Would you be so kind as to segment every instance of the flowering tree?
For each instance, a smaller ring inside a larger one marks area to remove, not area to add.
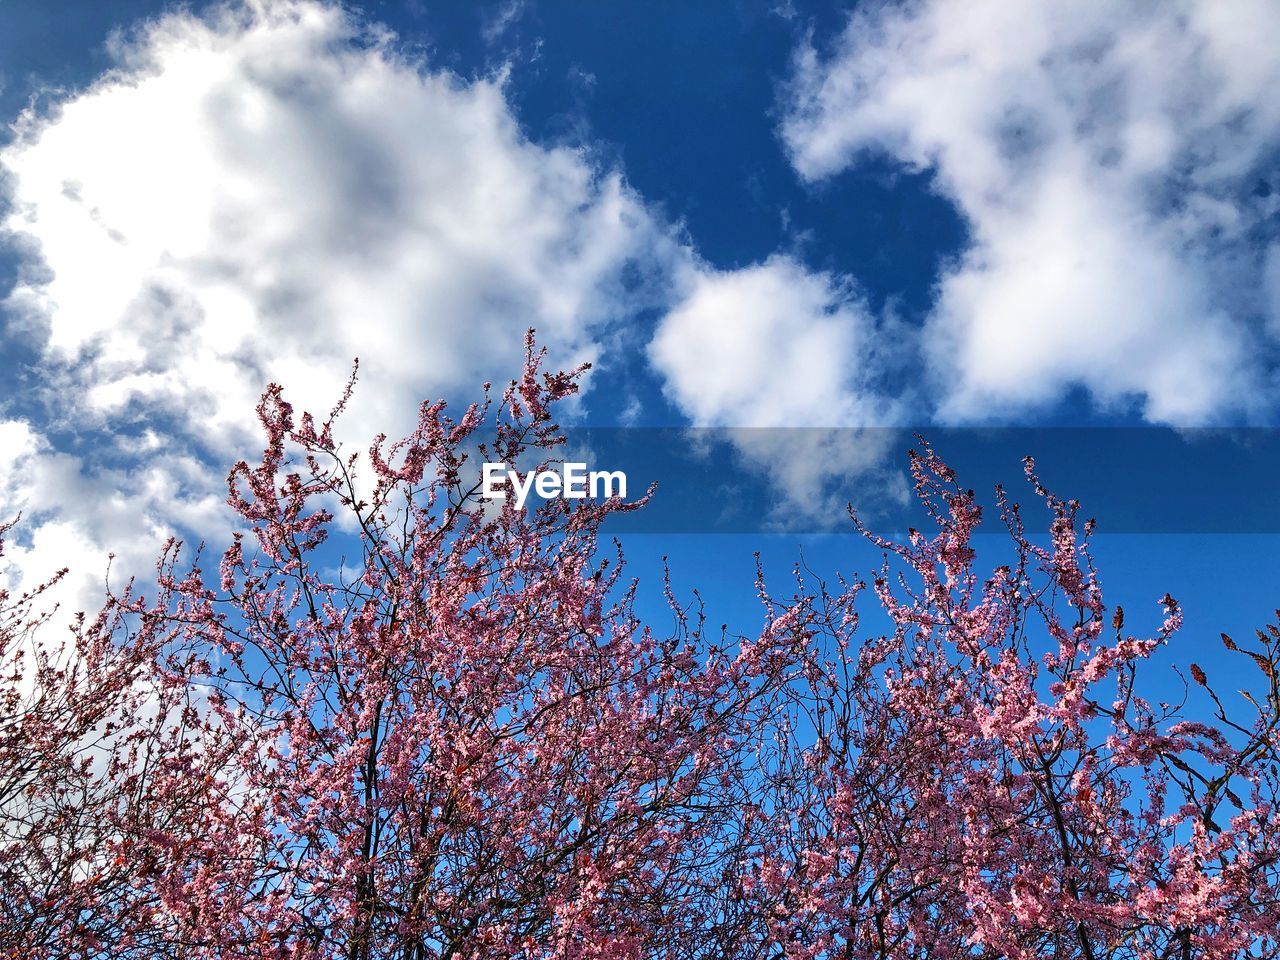
[[[1139,667],[1181,624],[1180,606],[1166,594],[1163,623],[1152,638],[1128,635],[1120,606],[1108,614],[1086,544],[1093,523],[1077,524],[1077,507],[1042,488],[1028,459],[1027,477],[1052,516],[1048,546],[1038,546],[1026,535],[1019,508],[1000,491],[997,500],[1013,544],[1013,561],[980,578],[971,541],[982,515],[973,493],[959,488],[950,470],[928,449],[912,458],[916,492],[935,528],[932,536],[913,530],[905,543],[875,538],[888,558],[873,586],[894,628],[888,635],[853,643],[858,582],[832,597],[818,588],[821,631],[795,700],[816,736],[782,738],[774,784],[780,816],[759,883],[760,910],[770,917],[771,938],[787,956],[893,957],[1126,958],[1277,956],[1280,951],[1280,833],[1276,822],[1279,628],[1258,632],[1259,650],[1245,651],[1224,635],[1227,648],[1253,660],[1264,678],[1262,698],[1241,691],[1256,716],[1232,718],[1197,664],[1189,671],[1217,708],[1217,727],[1180,718],[1177,706],[1150,704],[1140,694]]]
[[[1105,608],[1075,507],[1032,483],[1053,517],[1047,546],[1026,535],[1017,507],[1000,495],[1014,560],[982,578],[971,541],[981,510],[930,450],[912,459],[917,492],[933,527],[900,543],[877,539],[887,558],[873,585],[890,628],[878,637],[858,635],[863,583],[810,584],[804,575],[784,600],[757,582],[764,624],[750,639],[707,630],[700,610],[670,599],[674,628],[660,635],[638,618],[635,585],[597,542],[603,520],[640,503],[552,501],[530,511],[479,500],[479,461],[548,461],[562,440],[552,414],[581,373],[544,374],[531,340],[522,378],[453,420],[442,403],[425,404],[409,437],[375,440],[363,459],[340,449],[328,420],[297,414],[272,385],[257,410],[267,438],[262,458],[231,470],[228,500],[245,522],[214,572],[165,552],[151,601],[126,593],[74,632],[75,658],[7,670],[0,689],[4,816],[2,942],[20,957],[513,958],[612,958],[1275,957],[1280,846],[1275,823],[1278,631],[1263,632],[1254,651],[1223,641],[1261,670],[1250,721],[1226,709],[1197,665],[1190,672],[1218,713],[1211,727],[1141,698],[1139,665],[1180,626],[1179,605],[1166,596],[1164,625],[1149,639],[1126,635],[1121,610]],[[29,635],[27,615],[7,621],[4,652]]]
[[[189,682],[201,655],[172,642],[172,631],[163,616],[173,598],[163,595],[149,604],[128,585],[91,620],[79,614],[64,639],[47,639],[51,614],[40,603],[65,572],[19,597],[0,588],[0,868],[0,945],[12,956],[70,957],[114,954],[118,944],[158,954],[171,942],[172,923],[161,892],[165,879],[165,849],[197,849],[219,834],[219,825],[234,833],[241,828],[218,773],[227,771],[235,740],[200,709],[198,690]],[[0,555],[4,537],[14,525],[0,527]]]
[[[167,895],[185,918],[183,938],[220,956],[230,950],[304,957],[610,957],[654,955],[708,937],[702,906],[715,889],[707,885],[740,846],[742,794],[752,750],[806,641],[803,610],[778,613],[750,643],[710,644],[701,621],[678,610],[677,631],[661,638],[639,622],[618,563],[597,556],[597,530],[608,513],[637,507],[617,500],[570,509],[560,500],[531,511],[479,501],[479,465],[463,451],[475,442],[474,457],[509,463],[550,456],[560,441],[551,406],[575,390],[578,373],[545,375],[530,340],[527,368],[497,404],[479,403],[452,421],[441,404],[425,404],[413,434],[391,445],[379,436],[368,451],[369,480],[333,440],[332,423],[295,416],[278,387],[269,388],[258,410],[268,441],[260,462],[238,464],[230,475],[230,502],[250,526],[252,542],[236,537],[211,587],[198,569],[164,580],[183,641],[212,651],[208,675],[194,677],[218,722],[230,728],[253,716],[257,735],[237,778],[249,809],[245,831],[265,844],[255,882],[239,884],[235,918],[219,862],[177,861]],[[346,525],[359,549],[355,561],[319,557],[334,525]],[[476,432],[493,418],[496,432],[486,444]]]

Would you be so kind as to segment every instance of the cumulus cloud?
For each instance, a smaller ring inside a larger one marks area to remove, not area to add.
[[[147,450],[147,457],[110,466],[86,463],[78,454],[57,450],[36,428],[22,420],[0,420],[0,504],[6,509],[5,520],[14,519],[13,512],[21,511],[22,520],[0,563],[0,582],[8,580],[30,588],[68,567],[68,575],[50,598],[71,611],[97,609],[102,600],[110,567],[112,589],[119,590],[128,577],[148,572],[164,540],[187,531],[228,530],[231,517],[206,465],[194,456],[161,449]]]
[[[777,254],[762,263],[736,270],[693,269],[689,272],[683,296],[661,321],[649,348],[651,362],[664,374],[668,396],[699,426],[768,427],[828,426],[876,422],[883,414],[880,403],[867,387],[876,345],[875,321],[847,280],[809,268],[791,256]]]
[[[181,416],[198,409],[204,431],[239,421],[266,374],[321,386],[326,401],[358,353],[377,389],[380,420],[412,409],[423,390],[471,385],[478,376],[508,371],[520,351],[519,332],[532,322],[564,356],[590,353],[593,331],[627,310],[621,267],[647,250],[652,223],[617,173],[600,170],[578,150],[541,148],[524,140],[507,106],[500,78],[469,83],[400,58],[389,38],[371,32],[335,6],[283,0],[224,10],[209,22],[186,15],[164,16],[117,46],[121,67],[47,116],[24,116],[15,142],[0,157],[14,187],[8,230],[37,245],[48,274],[20,284],[7,304],[47,328],[50,355],[74,367],[92,413],[112,417],[133,401]]]
[[[5,505],[42,517],[41,537],[61,528],[95,558],[118,536],[71,488],[79,483],[130,518],[132,532],[200,528],[216,518],[207,503],[230,459],[256,447],[252,407],[267,380],[281,380],[299,405],[327,411],[358,355],[363,379],[346,425],[354,438],[408,427],[419,400],[509,376],[517,369],[523,329],[533,324],[560,364],[593,358],[608,330],[659,295],[651,282],[684,254],[615,170],[604,168],[587,150],[533,144],[522,134],[505,98],[503,76],[466,80],[404,56],[394,37],[334,5],[306,0],[256,0],[215,9],[204,16],[169,13],[114,39],[115,68],[84,89],[56,97],[52,108],[22,115],[0,161],[11,204],[2,224],[5,243],[22,256],[22,276],[4,305],[8,337],[28,336],[38,346],[49,422],[12,410],[7,428],[25,482],[6,480]],[[146,475],[120,467],[140,443],[154,448]],[[56,499],[42,495],[33,479],[51,470],[67,481]]]
[[[1056,402],[1072,387],[1083,387],[1102,410],[1137,408],[1150,420],[1189,424],[1222,417],[1263,415],[1275,400],[1266,367],[1275,353],[1275,259],[1257,241],[1280,212],[1280,184],[1266,181],[1280,147],[1280,65],[1271,38],[1280,33],[1280,6],[1261,0],[1227,4],[1204,0],[1119,4],[1065,0],[1036,3],[926,1],[860,6],[830,50],[807,44],[798,52],[781,133],[797,172],[811,182],[831,177],[875,153],[933,174],[936,189],[954,202],[969,224],[970,241],[955,262],[944,265],[922,338],[942,419],[977,419],[1016,415]]]
[[[1267,249],[1263,270],[1263,282],[1267,303],[1267,317],[1271,332],[1274,337],[1280,340],[1280,242],[1273,242]]]
[[[900,396],[887,396],[879,385],[888,359],[883,355],[896,349],[887,323],[878,321],[849,279],[809,268],[794,257],[780,254],[746,268],[720,271],[701,265],[686,270],[678,302],[662,319],[649,346],[650,361],[664,377],[667,396],[698,427],[722,428],[744,466],[766,481],[779,496],[777,511],[791,525],[799,519],[822,521],[821,529],[843,514],[844,501],[829,492],[835,480],[881,470],[891,435],[881,429],[859,430],[894,421],[905,407]],[[880,474],[868,488],[876,492],[895,482],[892,476]]]

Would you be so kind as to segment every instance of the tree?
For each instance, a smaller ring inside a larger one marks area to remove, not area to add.
[[[192,918],[184,938],[217,954],[277,947],[282,955],[350,957],[642,956],[701,938],[708,881],[740,845],[740,809],[752,748],[805,645],[804,617],[791,611],[770,617],[759,637],[742,644],[709,644],[701,620],[682,613],[675,634],[660,639],[634,615],[634,585],[622,583],[619,563],[597,557],[597,531],[608,513],[637,508],[617,500],[570,509],[560,500],[526,513],[509,500],[496,511],[479,501],[479,466],[462,451],[474,440],[483,459],[518,464],[531,454],[545,459],[562,440],[551,417],[552,404],[575,391],[578,373],[543,375],[531,340],[526,370],[502,397],[493,440],[477,440],[493,404],[472,405],[455,423],[440,403],[423,405],[413,434],[389,445],[379,436],[368,452],[371,482],[358,476],[358,458],[340,452],[328,422],[294,416],[279,387],[270,386],[257,410],[268,440],[260,463],[239,463],[230,475],[230,502],[252,528],[252,545],[238,537],[222,559],[218,585],[210,588],[198,568],[162,584],[177,599],[167,614],[186,644],[217,651],[217,669],[191,681],[208,689],[209,710],[227,726],[255,716],[257,742],[238,778],[262,809],[253,825],[269,848],[258,869],[271,883],[242,886],[239,926],[220,913],[229,899],[217,863],[174,864],[184,878],[177,897]],[[340,515],[360,547],[355,564],[317,559]]]
[[[1279,628],[1258,631],[1260,650],[1244,651],[1224,635],[1225,646],[1253,660],[1265,680],[1262,700],[1241,691],[1256,713],[1251,721],[1230,716],[1199,665],[1190,665],[1195,683],[1209,691],[1219,726],[1183,719],[1177,706],[1151,704],[1140,695],[1139,668],[1182,625],[1179,605],[1165,594],[1163,623],[1154,637],[1126,635],[1121,606],[1108,613],[1087,546],[1093,523],[1077,524],[1078,504],[1058,499],[1040,484],[1028,459],[1026,477],[1052,516],[1048,546],[1037,546],[1026,533],[1019,507],[998,490],[997,500],[1013,546],[1013,561],[980,578],[972,541],[982,509],[931,449],[911,456],[916,491],[935,529],[931,537],[913,529],[905,543],[876,538],[888,558],[872,585],[893,625],[893,633],[855,644],[851,636],[859,582],[832,597],[818,587],[822,644],[817,642],[794,703],[812,722],[813,740],[785,739],[774,785],[783,812],[766,859],[761,905],[786,956],[1083,958],[1274,957],[1280,953],[1280,834],[1276,822]]]
[[[604,519],[639,503],[551,501],[529,511],[479,500],[479,460],[545,464],[563,441],[552,414],[582,373],[545,374],[531,338],[521,379],[452,420],[443,403],[423,404],[415,430],[395,443],[378,436],[363,459],[340,449],[332,429],[352,388],[324,422],[293,411],[279,386],[269,386],[257,411],[267,439],[261,459],[231,470],[228,500],[245,522],[213,573],[167,549],[150,603],[126,590],[93,623],[76,626],[77,655],[58,670],[6,670],[0,757],[34,756],[7,794],[1,868],[18,881],[0,930],[18,957],[543,958],[1201,957],[1277,956],[1280,843],[1275,829],[1278,629],[1260,633],[1258,650],[1228,646],[1255,661],[1264,680],[1248,723],[1222,705],[1199,666],[1190,671],[1218,715],[1212,727],[1141,699],[1139,665],[1180,626],[1179,605],[1166,596],[1164,626],[1150,639],[1125,634],[1121,609],[1106,610],[1074,504],[1057,499],[1027,473],[1053,518],[1047,547],[1025,534],[1019,509],[1000,494],[1014,561],[982,579],[972,541],[981,509],[931,449],[912,457],[917,493],[934,529],[899,542],[877,539],[886,561],[873,582],[889,630],[860,636],[861,582],[815,583],[798,570],[795,589],[779,599],[757,578],[763,627],[751,638],[708,629],[700,605],[680,603],[666,584],[675,627],[663,635],[641,622],[619,550],[606,555],[598,541]],[[110,760],[84,763],[91,744]]]
[[[166,849],[196,849],[225,830],[235,833],[242,825],[226,795],[224,778],[235,741],[227,729],[210,721],[191,682],[199,653],[170,642],[167,594],[150,605],[128,585],[91,620],[79,613],[63,639],[47,639],[54,611],[42,610],[42,601],[66,571],[18,597],[0,588],[0,868],[0,944],[9,956],[72,957],[114,955],[117,947],[162,953],[174,928],[162,893]],[[0,526],[0,552],[13,525]]]

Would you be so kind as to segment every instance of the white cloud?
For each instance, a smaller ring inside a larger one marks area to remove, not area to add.
[[[0,420],[0,501],[6,522],[22,511],[22,520],[0,561],[0,578],[31,587],[68,566],[68,576],[47,599],[62,604],[67,611],[96,610],[102,602],[110,555],[112,589],[119,590],[127,577],[149,571],[164,540],[185,531],[229,530],[231,518],[206,465],[191,456],[160,450],[129,466],[94,468],[78,455],[58,451],[34,426],[22,420]]]
[[[687,271],[684,295],[660,323],[649,349],[651,362],[665,377],[667,395],[697,426],[784,427],[868,425],[884,418],[881,402],[867,389],[876,345],[874,321],[850,284],[828,273],[812,271],[791,256],[775,255],[762,263],[738,270],[718,271],[703,266]]]
[[[888,453],[889,433],[883,429],[858,430],[896,421],[905,408],[903,393],[887,398],[880,386],[887,354],[899,350],[890,321],[877,321],[848,279],[809,268],[792,256],[776,255],[761,263],[736,270],[718,271],[701,264],[684,272],[680,299],[660,323],[649,348],[651,364],[664,376],[667,396],[697,427],[730,428],[725,434],[743,465],[777,494],[774,519],[786,530],[805,520],[818,521],[820,530],[844,516],[844,501],[830,493],[833,482],[877,471],[867,495],[895,488],[897,478],[880,470]]]
[[[493,45],[503,38],[506,33],[520,20],[526,9],[526,0],[505,0],[484,27],[482,33],[486,43]]]
[[[113,42],[118,66],[83,90],[61,97],[55,111],[24,114],[0,160],[14,203],[2,226],[9,245],[25,252],[25,274],[5,305],[13,329],[24,328],[43,349],[42,369],[60,429],[98,437],[100,448],[68,465],[46,439],[33,435],[27,461],[93,487],[97,501],[126,495],[137,525],[161,535],[173,525],[213,523],[206,497],[218,489],[228,460],[258,446],[251,411],[266,380],[280,380],[297,404],[324,412],[332,405],[356,355],[363,378],[346,426],[354,439],[409,428],[419,400],[511,376],[518,368],[522,331],[533,324],[559,364],[591,358],[610,327],[659,294],[631,278],[661,277],[684,254],[620,177],[582,150],[534,145],[523,136],[506,102],[502,76],[468,81],[401,56],[392,37],[332,5],[306,0],[257,0],[207,14],[170,13]],[[74,496],[34,503],[30,484],[9,485],[4,505],[39,510],[47,523],[67,524],[95,558],[116,534]],[[168,450],[205,451],[214,468],[170,455],[149,455],[152,474],[118,469],[139,443]]]
[[[16,194],[8,229],[38,243],[53,279],[19,285],[9,303],[47,324],[51,357],[71,366],[94,414],[115,416],[133,399],[182,417],[197,408],[200,430],[214,434],[242,420],[267,375],[297,389],[315,383],[315,405],[325,407],[357,354],[375,388],[378,421],[409,415],[425,390],[449,389],[512,370],[523,328],[533,323],[563,357],[591,353],[592,333],[629,309],[619,284],[625,261],[646,254],[653,223],[617,174],[600,170],[580,151],[537,147],[523,138],[504,98],[501,79],[470,82],[403,60],[385,37],[369,34],[336,7],[280,0],[206,21],[175,14],[154,22],[118,50],[124,67],[64,104],[53,118],[24,117],[18,141],[0,155]]]
[[[1280,147],[1280,63],[1272,38],[1280,34],[1280,8],[1267,0],[1180,0],[1163,3],[1050,2],[1023,5],[996,0],[932,1],[861,7],[829,53],[800,49],[781,133],[797,171],[809,181],[830,177],[876,152],[934,175],[937,190],[954,202],[970,226],[970,245],[942,271],[933,310],[922,334],[942,417],[966,419],[1018,414],[1059,399],[1070,386],[1083,385],[1103,409],[1137,400],[1149,419],[1183,424],[1267,410],[1272,401],[1260,357],[1276,348],[1264,338],[1263,258],[1251,233],[1279,211],[1275,193],[1255,189]]]
[[[1280,242],[1273,242],[1267,249],[1263,267],[1263,281],[1268,323],[1273,336],[1280,338]]]

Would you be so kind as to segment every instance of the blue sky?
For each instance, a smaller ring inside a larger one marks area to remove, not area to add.
[[[0,197],[0,504],[29,518],[5,576],[20,581],[74,560],[78,602],[92,595],[107,549],[140,570],[166,533],[216,540],[228,521],[219,490],[227,463],[255,448],[251,406],[266,379],[280,379],[302,404],[326,409],[357,353],[364,373],[348,426],[354,439],[405,428],[423,396],[469,400],[478,382],[512,375],[524,327],[535,325],[556,362],[596,362],[573,422],[598,426],[797,427],[1129,427],[1134,437],[1191,427],[1275,427],[1280,407],[1280,53],[1280,8],[1268,0],[1018,4],[1007,0],[860,4],[738,0],[724,3],[372,3],[344,8],[317,0],[266,0],[233,4],[8,0],[0,9]],[[1187,603],[1189,650],[1223,629],[1247,635],[1278,603],[1275,529],[1261,522],[1255,533],[1228,522],[1196,534],[1150,530],[1103,537],[1098,549],[1109,591],[1134,612],[1169,591]],[[661,553],[748,629],[752,550],[784,572],[802,542],[814,564],[864,570],[874,558],[851,537],[804,537],[792,535],[629,537],[638,573],[652,577]],[[1071,465],[1116,503],[1142,503],[1144,485],[1218,495],[1221,518],[1232,515],[1242,460],[1187,457],[1173,465],[1137,440],[1124,469]],[[737,465],[791,510],[835,476],[779,469],[789,453],[743,446]],[[892,486],[898,447],[858,446],[838,471],[865,471]],[[1270,460],[1256,464],[1256,490],[1275,484]]]

